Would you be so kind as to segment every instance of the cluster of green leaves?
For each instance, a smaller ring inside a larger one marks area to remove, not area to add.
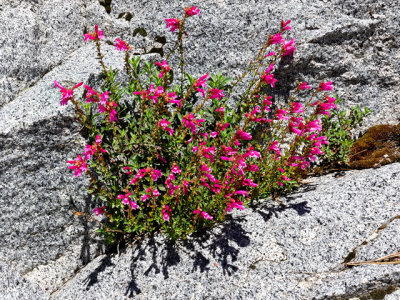
[[[322,132],[327,138],[329,144],[322,147],[324,153],[322,160],[321,165],[325,167],[346,166],[349,161],[349,153],[354,141],[354,133],[351,131],[361,125],[363,121],[371,112],[371,111],[368,107],[362,108],[360,106],[356,106],[349,109],[338,109],[332,110],[330,116],[325,116],[322,120],[323,123],[322,128]],[[336,101],[335,102],[337,106],[344,101],[335,94]]]

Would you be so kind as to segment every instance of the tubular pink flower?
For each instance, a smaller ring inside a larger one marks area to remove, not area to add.
[[[276,54],[276,53],[272,51],[273,52],[271,52],[264,56],[266,57],[275,56]]]
[[[129,51],[133,49],[128,45],[128,43],[126,41],[120,40],[118,37],[115,41],[115,46],[116,50],[123,51]]]
[[[117,111],[113,108],[118,106],[115,102],[111,101],[105,101],[105,103],[99,105],[99,110],[100,112],[105,114],[109,114],[109,120],[110,122],[114,122],[118,120],[117,117]]]
[[[304,83],[299,83],[298,87],[297,88],[298,90],[311,89],[311,88],[308,84],[307,82],[302,82]]]
[[[237,190],[239,191],[236,191],[233,193],[247,197],[249,194],[249,192],[247,191],[241,190]]]
[[[287,56],[293,56],[294,53],[296,49],[295,45],[295,41],[293,38],[291,41],[282,44],[281,55],[282,57]]]
[[[275,142],[272,142],[270,146],[269,145],[268,150],[273,151],[279,156],[281,156],[280,148],[278,146],[278,141],[273,141]]]
[[[99,100],[99,94],[89,86],[88,85],[84,85],[84,87],[87,91],[86,92],[85,99],[86,97],[86,102],[98,102]]]
[[[105,213],[105,210],[106,206],[101,206],[103,207],[98,207],[93,209],[94,214],[98,216]]]
[[[268,40],[267,45],[278,44],[280,44],[284,42],[285,40],[283,38],[281,33],[278,33],[274,35],[270,35]]]
[[[71,100],[73,97],[73,90],[79,87],[84,83],[82,82],[81,82],[77,84],[71,89],[67,89],[59,84],[55,79],[53,88],[59,87],[61,94],[62,92],[62,100],[60,101],[60,105],[67,105],[69,100]]]
[[[287,110],[281,109],[277,109],[275,112],[275,116],[277,119],[284,120],[290,119],[290,118],[286,116],[289,112]]]
[[[130,194],[132,193],[128,192],[125,194],[121,194],[117,196],[118,200],[119,198],[123,204],[128,205],[130,200],[129,197],[132,195]]]
[[[96,23],[95,28],[95,32],[91,33],[84,34],[84,41],[92,40],[97,41],[104,39],[103,31],[99,31],[98,29],[98,25]]]
[[[194,87],[197,91],[201,93],[204,98],[205,95],[205,90],[201,88],[205,88],[207,86],[206,83],[206,81],[210,78],[209,73],[206,74],[202,76],[194,82]]]
[[[170,135],[173,135],[174,134],[174,130],[171,128],[167,126],[171,124],[171,122],[168,122],[166,119],[162,119],[162,120],[158,122],[158,126],[162,128],[164,130],[170,133]]]
[[[333,82],[331,81],[329,82],[321,82],[317,90],[320,91],[328,91],[333,90],[332,84]]]
[[[155,62],[156,66],[157,64],[160,68],[161,66],[162,72],[159,74],[159,78],[163,77],[164,74],[169,72],[170,71],[170,67],[164,59],[162,62],[163,63]]]
[[[251,134],[248,133],[241,130],[238,130],[236,133],[236,138],[243,140],[251,140],[252,138]]]
[[[267,74],[267,72],[265,72],[261,77],[261,78],[266,84],[270,84],[270,85],[273,89],[275,86],[276,81],[277,83],[277,79],[275,79],[273,74]]]
[[[81,155],[77,155],[77,156],[76,160],[70,160],[66,162],[74,165],[72,166],[67,167],[72,170],[76,170],[74,172],[74,176],[77,177],[82,175],[82,172],[86,172],[87,170],[87,166],[86,162],[82,157]]]
[[[195,6],[191,7],[189,7],[184,9],[185,13],[189,16],[192,16],[200,14],[200,10]]]
[[[133,201],[129,201],[129,204],[133,210],[139,209],[139,207],[137,203]]]
[[[182,170],[180,169],[179,168],[179,167],[174,164],[172,168],[171,167],[171,172],[175,174],[181,174]]]
[[[291,111],[289,112],[294,113],[300,113],[304,112],[304,108],[303,104],[302,104],[298,102],[292,102],[291,105]]]
[[[252,179],[245,179],[242,181],[242,185],[247,186],[256,187],[259,186],[255,183],[254,183]]]
[[[309,122],[305,124],[306,132],[321,131],[322,129],[322,125],[320,120],[318,119],[317,119],[313,121],[309,121]]]
[[[216,98],[220,100],[225,96],[222,92],[224,91],[217,89],[209,89],[208,91],[209,95],[209,98],[213,99],[217,99]]]
[[[167,28],[170,28],[170,31],[173,32],[177,30],[178,29],[179,29],[180,24],[180,20],[175,18],[170,18],[172,19],[165,19],[165,20],[167,23]]]
[[[167,205],[163,206],[162,212],[163,218],[165,221],[169,221],[170,219],[171,212],[171,208]]]

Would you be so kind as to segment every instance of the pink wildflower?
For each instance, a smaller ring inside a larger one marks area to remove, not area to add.
[[[303,104],[302,104],[298,102],[292,102],[291,105],[291,111],[289,112],[294,113],[300,113],[304,112],[304,108]]]
[[[204,98],[205,92],[205,90],[201,88],[205,88],[206,86],[206,81],[207,81],[209,77],[209,73],[206,74],[202,76],[194,82],[194,87],[197,91],[201,93]]]
[[[283,120],[287,120],[290,118],[286,116],[289,112],[287,110],[281,109],[276,109],[275,113],[275,117],[278,119]]]
[[[171,172],[175,174],[181,174],[182,170],[178,169],[180,168],[174,164],[171,169]]]
[[[101,141],[101,136],[99,135],[96,136],[96,141],[95,143],[91,145],[87,144],[83,153],[85,160],[89,160],[92,156],[97,155],[95,154],[107,153],[107,151],[103,149],[100,145]]]
[[[185,13],[189,16],[191,16],[198,15],[200,12],[200,10],[195,6],[191,7],[189,7],[184,9]]]
[[[271,52],[264,56],[266,57],[275,56],[276,54],[276,53],[272,51],[273,52]]]
[[[93,209],[94,214],[96,214],[98,216],[105,213],[105,210],[106,206],[101,206],[103,207],[98,207]]]
[[[311,88],[308,84],[307,82],[302,82],[301,84],[300,82],[297,88],[298,90],[311,89]]]
[[[241,190],[237,190],[239,191],[235,191],[235,194],[242,195],[247,197],[249,194],[249,192],[247,191]]]
[[[137,203],[133,201],[129,201],[129,204],[133,210],[139,209],[139,207]]]
[[[162,62],[163,63],[155,62],[155,64],[161,67],[162,71],[159,75],[159,78],[163,77],[166,72],[167,74],[170,70],[170,67],[164,59]]]
[[[73,94],[73,90],[79,87],[84,83],[82,82],[81,82],[77,84],[71,89],[67,89],[59,84],[57,81],[54,81],[54,84],[53,88],[57,87],[60,88],[60,92],[62,93],[62,100],[60,101],[60,105],[67,105],[68,101],[72,99],[74,95]]]
[[[328,82],[321,82],[318,88],[318,91],[328,91],[333,90],[332,83],[332,81]]]
[[[91,33],[84,34],[84,41],[92,40],[97,41],[104,39],[103,31],[99,31],[98,29],[98,25],[96,23],[95,28],[95,32]]]
[[[86,96],[86,102],[90,103],[91,102],[98,102],[99,100],[99,94],[89,86],[85,85],[84,84],[84,88],[87,90],[86,93],[85,98]]]
[[[273,151],[279,156],[281,156],[280,148],[278,146],[278,141],[273,141],[275,142],[272,142],[270,146],[269,145],[268,150]]]
[[[223,124],[219,123],[217,123],[216,126],[217,126],[217,130],[219,131],[223,131],[228,127],[229,127],[230,124],[228,123]]]
[[[209,89],[208,94],[209,92],[209,98],[213,99],[217,99],[216,98],[220,100],[225,96],[222,92],[224,91],[217,89]]]
[[[292,56],[294,53],[296,49],[295,45],[295,41],[293,38],[292,40],[286,43],[282,44],[281,56]]]
[[[266,84],[270,84],[273,89],[275,86],[276,81],[277,83],[277,79],[275,79],[273,74],[268,74],[267,70],[261,77],[261,78]]]
[[[305,124],[306,130],[306,132],[321,131],[322,129],[322,125],[320,120],[318,119],[317,119],[313,121],[309,121],[309,122]]]
[[[107,113],[109,116],[109,120],[110,122],[114,122],[118,120],[117,117],[117,111],[113,108],[118,106],[115,102],[111,101],[110,102],[106,101],[105,102],[105,103],[99,105],[99,111],[103,113]]]
[[[129,175],[132,173],[131,169],[133,168],[126,166],[122,168],[124,169],[122,170],[126,171],[126,174]]]
[[[166,119],[162,119],[162,120],[158,122],[158,126],[162,128],[164,130],[170,133],[170,135],[173,135],[174,134],[174,130],[171,128],[167,126],[171,124],[171,122],[168,122]]]
[[[213,217],[211,216],[206,212],[198,210],[194,210],[193,213],[195,214],[199,214],[202,218],[210,220],[213,220]]]
[[[225,108],[222,106],[220,107],[215,110],[216,112],[220,112],[222,117],[223,115],[224,117]]]
[[[123,51],[128,51],[133,49],[128,45],[129,44],[125,41],[121,40],[117,38],[115,41],[115,46],[116,50]]]
[[[251,134],[248,133],[241,130],[239,130],[236,132],[236,136],[238,139],[245,140],[251,140],[252,138]]]
[[[152,177],[153,181],[157,181],[162,175],[162,172],[160,170],[152,169],[152,171],[150,173]]]
[[[162,210],[163,218],[165,221],[169,221],[170,219],[171,212],[171,208],[167,205],[165,205]]]
[[[180,24],[180,20],[175,18],[170,18],[172,19],[165,19],[165,20],[167,23],[167,28],[170,28],[170,31],[173,32],[177,30],[178,29],[179,29]]]
[[[182,122],[183,123],[185,127],[189,128],[192,132],[194,135],[196,132],[196,126],[202,126],[201,122],[202,123],[205,122],[205,119],[197,119],[197,121],[192,113],[189,113],[183,117]]]
[[[280,44],[284,42],[285,40],[283,38],[281,33],[278,33],[274,35],[270,35],[268,41],[268,45],[276,44]]]
[[[126,205],[128,205],[130,200],[129,197],[132,195],[130,194],[132,193],[128,192],[125,194],[121,194],[116,197],[121,200],[122,200],[121,202]]]
[[[87,171],[87,166],[86,162],[82,157],[81,155],[77,155],[77,156],[76,160],[70,160],[66,162],[73,165],[68,167],[69,169],[74,170],[75,170],[74,175],[76,177],[81,176],[83,171],[84,172]]]

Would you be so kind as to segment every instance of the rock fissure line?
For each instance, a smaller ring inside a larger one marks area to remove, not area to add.
[[[400,219],[400,215],[397,215],[393,217],[387,222],[382,225],[376,230],[372,233],[361,243],[354,248],[353,249],[346,257],[343,262],[343,263],[346,267],[346,264],[350,262],[356,257],[357,253],[357,251],[360,247],[365,246],[370,242],[378,238],[380,233],[381,232],[394,221],[397,219]]]

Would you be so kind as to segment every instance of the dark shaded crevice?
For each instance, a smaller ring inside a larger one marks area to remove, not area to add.
[[[147,36],[147,32],[144,28],[140,27],[136,28],[135,28],[132,34],[134,38],[137,34],[139,34],[143,37],[146,37]]]
[[[111,12],[111,8],[112,0],[99,0],[99,4],[104,7],[107,13],[110,14]]]
[[[120,13],[117,18],[118,19],[124,18],[125,20],[129,22],[132,19],[133,15],[129,12],[122,12],[124,13]]]

